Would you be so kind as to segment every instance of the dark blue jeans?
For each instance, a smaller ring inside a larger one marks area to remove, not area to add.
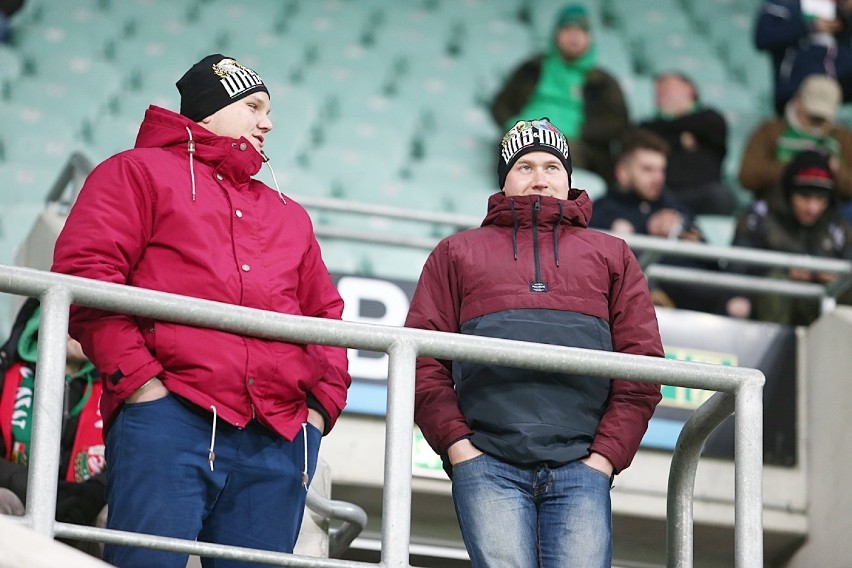
[[[124,406],[109,431],[106,441],[106,458],[108,465],[108,528],[147,534],[292,553],[300,527],[306,499],[306,491],[301,482],[306,450],[303,432],[291,443],[254,421],[242,430],[217,420],[213,472],[208,461],[213,414],[189,407],[170,395],[162,399]],[[111,564],[123,568],[139,567],[184,568],[189,555],[107,544],[103,558]],[[317,428],[307,424],[308,475],[312,478],[315,471],[321,436]],[[230,560],[202,558],[204,568],[241,568],[261,565]]]
[[[531,468],[520,468],[485,454],[453,466],[452,493],[464,541],[474,568],[608,568],[612,565],[610,480],[605,474],[578,461],[554,469],[543,465]]]

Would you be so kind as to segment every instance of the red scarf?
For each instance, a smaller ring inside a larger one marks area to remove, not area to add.
[[[65,476],[67,481],[82,482],[99,473],[105,469],[103,433],[103,422],[100,415],[99,406],[102,389],[102,382],[94,381],[89,389],[83,396],[85,400],[79,412],[78,422],[70,457]],[[24,378],[22,369],[29,369],[28,365],[19,362],[14,364],[7,370],[0,398],[0,430],[6,451],[3,457],[9,461],[21,461],[13,459],[13,454],[22,455],[25,461],[29,448],[13,439],[12,430],[12,419],[18,390]]]

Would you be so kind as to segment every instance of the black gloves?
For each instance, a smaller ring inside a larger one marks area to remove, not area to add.
[[[56,519],[61,522],[82,525],[92,525],[96,517],[106,503],[106,496],[105,487],[101,479],[93,478],[81,483],[59,481],[57,500]]]

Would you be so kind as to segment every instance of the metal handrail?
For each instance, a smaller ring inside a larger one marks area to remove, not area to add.
[[[852,286],[852,262],[845,260],[735,246],[722,246],[642,235],[614,235],[623,239],[637,255],[648,277],[663,282],[710,285],[718,288],[758,293],[772,293],[790,296],[822,299],[822,312],[830,311],[836,304],[835,299]],[[479,226],[481,219],[465,215],[404,209],[330,198],[293,195],[293,199],[308,208],[387,217],[449,226],[459,230]],[[829,285],[782,280],[760,276],[738,274],[698,268],[674,267],[656,263],[662,256],[714,261],[762,267],[799,268],[812,271],[834,273],[839,277]],[[441,239],[436,237],[376,233],[363,230],[317,224],[315,228],[316,236],[323,238],[384,244],[431,251]]]
[[[658,281],[670,282],[711,284],[724,289],[739,289],[746,292],[767,292],[793,296],[822,298],[822,313],[833,309],[839,296],[852,286],[852,262],[844,260],[734,246],[722,246],[642,235],[620,235],[637,254],[644,269],[653,268],[648,274],[653,274]],[[480,226],[481,219],[471,215],[404,208],[333,198],[293,194],[292,198],[307,208],[345,213],[351,213],[442,225],[457,230]],[[791,286],[778,286],[779,279],[723,273],[736,278],[719,278],[719,272],[694,268],[688,273],[653,263],[662,256],[677,257],[763,267],[798,268],[818,272],[834,273],[839,277],[829,285],[815,284],[787,281]],[[318,224],[314,227],[317,237],[391,245],[431,251],[439,242],[439,238],[392,234],[378,234],[373,231],[356,230]],[[94,166],[85,154],[76,151],[71,156],[47,196],[48,203],[58,202],[67,207],[72,204],[79,189],[79,184],[68,190],[69,183],[87,175]]]
[[[61,413],[68,313],[71,303],[118,312],[274,340],[340,346],[389,354],[381,558],[379,566],[393,568],[408,567],[411,513],[411,465],[413,437],[414,371],[417,355],[449,360],[474,361],[553,372],[585,374],[603,379],[617,378],[648,383],[714,390],[733,395],[735,402],[735,533],[737,566],[744,568],[763,565],[762,502],[762,391],[765,377],[757,370],[525,342],[280,314],[267,311],[28,269],[0,265],[0,291],[40,297],[42,310],[35,396],[40,402],[34,416],[27,512],[23,522],[44,536],[71,537],[217,557],[238,558],[261,563],[305,567],[338,567],[377,566],[361,562],[314,558],[57,523],[54,519],[61,425],[54,417]],[[694,413],[674,452],[672,464],[698,459],[692,449],[702,446],[708,431],[706,411]],[[674,541],[669,543],[670,566],[691,567],[691,551]],[[681,518],[691,519],[691,492],[687,489],[668,496]]]

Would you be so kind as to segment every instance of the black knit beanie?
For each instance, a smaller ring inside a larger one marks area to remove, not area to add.
[[[572,163],[569,145],[564,135],[546,117],[536,120],[518,121],[504,136],[501,142],[500,155],[497,168],[498,179],[500,189],[504,187],[507,175],[517,160],[524,154],[535,151],[542,151],[550,153],[560,159],[567,173],[570,182],[572,171]]]
[[[806,150],[796,154],[785,169],[782,178],[782,187],[788,199],[792,193],[815,195],[824,195],[831,199],[835,198],[836,181],[829,162],[829,157],[823,152],[812,150]]]
[[[180,113],[192,120],[197,122],[211,115],[228,105],[253,93],[262,92],[270,93],[258,74],[252,70],[242,65],[232,58],[219,54],[214,54],[206,57],[191,67],[176,83],[177,88],[181,95],[181,104]]]

